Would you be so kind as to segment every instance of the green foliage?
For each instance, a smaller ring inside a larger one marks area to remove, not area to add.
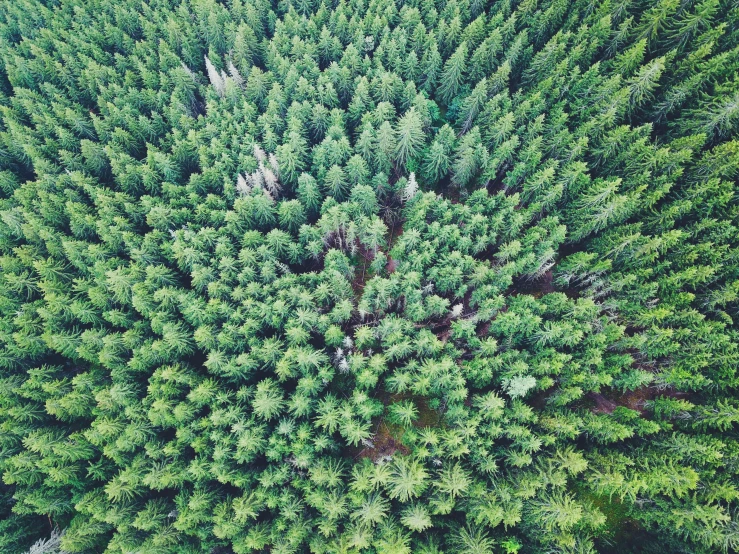
[[[252,552],[736,552],[738,503],[739,233],[736,187],[739,170],[739,9],[728,0],[595,3],[554,0],[270,1],[18,0],[0,9],[0,545],[1,552],[175,553]]]

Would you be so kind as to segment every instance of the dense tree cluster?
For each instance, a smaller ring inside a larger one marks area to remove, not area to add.
[[[149,0],[13,0],[0,5],[0,550],[6,552],[133,553],[447,553],[730,552],[739,549],[739,145],[739,6],[733,0]]]

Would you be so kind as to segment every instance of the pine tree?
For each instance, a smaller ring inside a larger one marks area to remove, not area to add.
[[[462,42],[445,63],[439,80],[440,84],[437,89],[436,94],[442,102],[448,105],[458,93],[466,72],[468,49],[466,42]]]
[[[400,118],[397,125],[397,129],[395,134],[397,138],[396,142],[395,151],[396,155],[395,162],[398,167],[404,167],[408,165],[409,160],[414,158],[419,154],[421,146],[425,143],[424,138],[423,125],[420,117],[414,108],[412,108]]]

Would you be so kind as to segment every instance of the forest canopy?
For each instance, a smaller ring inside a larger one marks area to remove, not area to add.
[[[0,4],[0,551],[9,553],[202,554],[449,554],[726,553],[739,551],[739,3],[729,0],[6,0]]]

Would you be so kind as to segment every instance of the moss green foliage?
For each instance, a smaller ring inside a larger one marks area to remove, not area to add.
[[[150,0],[7,0],[0,10],[0,551],[139,554],[446,553],[732,552],[739,549],[739,312],[739,9],[733,0]]]

